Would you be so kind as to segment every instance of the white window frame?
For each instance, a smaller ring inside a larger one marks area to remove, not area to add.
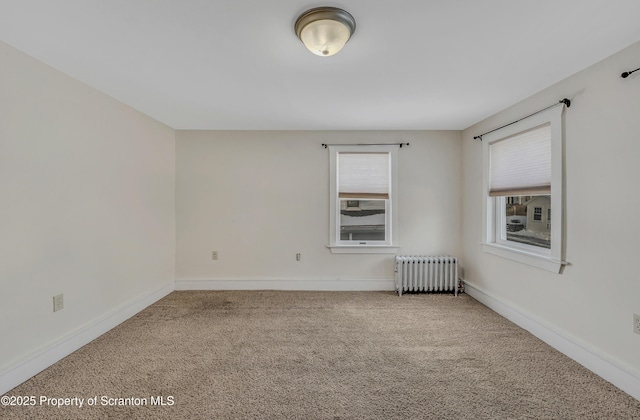
[[[333,145],[329,147],[330,161],[330,222],[329,243],[328,247],[332,253],[385,253],[396,254],[399,247],[398,242],[398,145],[361,145],[357,146],[343,145]],[[389,153],[390,159],[390,187],[388,203],[386,207],[386,241],[380,241],[349,241],[341,241],[339,232],[340,226],[340,200],[338,196],[338,184],[337,167],[338,153]]]
[[[543,208],[541,207],[534,207],[533,220],[536,221],[542,222],[543,212]],[[539,216],[539,219],[536,219],[536,216]],[[539,209],[539,213],[538,211]]]
[[[563,227],[564,203],[563,154],[563,135],[562,116],[565,104],[561,104],[488,134],[483,135],[483,198],[485,202],[483,206],[483,236],[482,245],[485,252],[556,273],[560,272],[564,264],[563,255],[564,232]],[[504,212],[505,197],[493,197],[489,196],[490,184],[490,145],[495,142],[545,124],[550,124],[551,132],[551,241],[551,249],[501,240],[506,229],[504,221],[501,217],[500,209]]]

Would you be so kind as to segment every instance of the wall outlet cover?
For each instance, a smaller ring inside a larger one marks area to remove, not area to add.
[[[58,294],[60,295],[55,295],[53,298],[53,311],[56,312],[62,310],[64,307],[64,301],[63,294]]]
[[[636,314],[634,314],[634,331],[636,334],[640,334],[640,315]]]

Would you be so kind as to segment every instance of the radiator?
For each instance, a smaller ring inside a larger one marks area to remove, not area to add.
[[[457,297],[458,289],[458,265],[457,258],[449,256],[396,256],[395,261],[395,277],[396,289],[401,297],[403,292],[453,292]]]

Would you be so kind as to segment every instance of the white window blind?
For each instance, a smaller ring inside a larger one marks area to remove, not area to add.
[[[551,124],[546,124],[495,142],[490,145],[490,196],[508,196],[550,194],[551,190]]]
[[[358,198],[389,199],[390,169],[390,157],[389,153],[338,153],[338,196],[341,198]]]

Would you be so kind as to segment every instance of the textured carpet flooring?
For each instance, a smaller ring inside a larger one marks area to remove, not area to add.
[[[66,418],[310,419],[640,419],[640,403],[466,295],[403,295],[379,292],[176,291],[8,393],[14,396],[35,396],[38,404],[32,407],[0,407],[1,418]],[[76,398],[75,406],[55,407],[52,400],[41,405],[41,398]],[[96,397],[94,406],[87,405]]]

